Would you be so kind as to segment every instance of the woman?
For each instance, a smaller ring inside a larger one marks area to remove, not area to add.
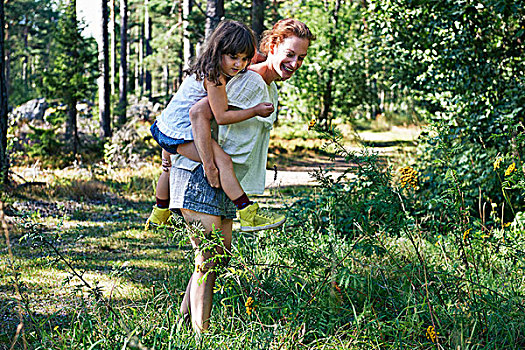
[[[174,157],[170,175],[170,208],[181,213],[187,223],[201,223],[206,235],[210,233],[214,228],[222,231],[225,249],[229,250],[231,246],[233,217],[235,219],[235,207],[220,188],[209,185],[219,183],[216,168],[212,158],[209,121],[212,113],[206,98],[194,105],[190,113],[195,142],[202,160],[202,164],[194,162],[179,155]],[[310,44],[315,37],[304,23],[293,19],[285,19],[276,23],[271,30],[264,32],[259,49],[267,56],[265,61],[251,65],[248,72],[232,79],[228,88],[229,106],[245,109],[262,102],[270,102],[277,106],[278,93],[275,81],[288,80],[302,64]],[[265,171],[269,138],[269,133],[276,118],[276,111],[270,117],[264,118],[255,117],[239,123],[219,127],[219,143],[226,153],[231,156],[237,177],[246,193],[263,193],[265,185]],[[186,321],[190,319],[194,330],[198,333],[208,328],[212,304],[213,292],[216,276],[211,272],[202,283],[198,282],[215,263],[211,258],[212,253],[199,251],[200,238],[192,237],[192,244],[196,250],[195,269],[189,281],[180,310]]]

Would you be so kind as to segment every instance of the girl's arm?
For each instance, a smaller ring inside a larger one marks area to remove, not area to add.
[[[223,125],[235,123],[257,116],[267,117],[273,113],[275,107],[270,103],[261,103],[251,108],[236,110],[228,110],[228,102],[225,85],[227,84],[222,80],[222,85],[217,86],[213,83],[205,79],[205,84],[207,89],[209,102],[211,109],[218,125]]]

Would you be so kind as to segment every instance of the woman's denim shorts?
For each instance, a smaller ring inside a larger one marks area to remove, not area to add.
[[[150,130],[152,135],[155,140],[163,149],[172,154],[177,154],[177,149],[178,145],[189,142],[192,140],[176,139],[172,138],[162,133],[159,129],[157,125],[157,121],[156,120],[152,126],[151,124]]]
[[[193,171],[172,166],[170,177],[170,209],[180,214],[180,209],[183,208],[228,219],[234,219],[236,216],[236,209],[232,201],[226,195],[222,189],[218,189],[210,186],[205,176],[202,165],[200,163]]]

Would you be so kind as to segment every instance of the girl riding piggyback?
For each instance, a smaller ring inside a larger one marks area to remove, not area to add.
[[[194,161],[201,162],[204,155],[200,155],[195,143],[190,118],[190,108],[200,100],[207,97],[214,116],[220,125],[236,123],[256,116],[267,117],[273,113],[275,107],[270,103],[261,103],[247,109],[229,109],[226,88],[228,83],[235,75],[244,73],[256,51],[256,39],[252,30],[240,22],[227,20],[221,22],[210,37],[205,48],[188,71],[188,75],[166,108],[151,127],[153,137],[163,149],[162,155],[163,171],[159,179],[156,190],[156,204],[147,222],[147,226],[164,224],[171,214],[169,210],[169,169],[171,165],[171,154],[179,154]],[[212,187],[222,187],[225,193],[233,202],[239,211],[242,231],[256,231],[280,226],[285,220],[285,215],[264,214],[256,203],[251,202],[239,183],[233,169],[232,161],[215,140],[210,140],[215,168],[209,170],[205,169],[208,181]]]

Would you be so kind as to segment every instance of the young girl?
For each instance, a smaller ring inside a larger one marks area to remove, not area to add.
[[[165,223],[170,216],[169,205],[169,169],[171,165],[170,156],[177,153],[196,162],[203,162],[195,145],[192,131],[189,111],[196,102],[207,96],[215,118],[219,124],[231,124],[257,116],[268,117],[274,110],[272,103],[261,103],[251,108],[238,110],[229,110],[226,89],[228,81],[239,73],[244,73],[256,50],[256,40],[252,30],[240,22],[227,20],[220,23],[209,39],[206,47],[193,65],[188,71],[189,75],[184,81],[167,107],[151,127],[152,135],[162,148],[163,170],[156,188],[156,204],[146,224],[146,228],[151,224],[157,225]],[[239,211],[243,231],[256,231],[280,226],[285,220],[284,215],[270,215],[262,213],[257,204],[250,201],[248,197],[241,187],[235,175],[231,159],[213,139],[212,141],[213,161],[216,168],[205,169],[210,186],[222,187],[227,196],[231,199]]]

